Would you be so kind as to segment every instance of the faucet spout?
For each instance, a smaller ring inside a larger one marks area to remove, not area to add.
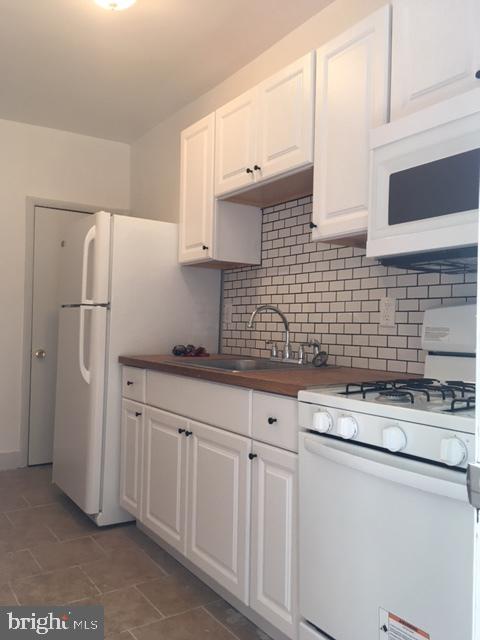
[[[283,360],[290,360],[291,356],[290,333],[288,320],[284,313],[277,307],[273,305],[266,304],[257,306],[250,316],[247,325],[249,329],[253,329],[254,320],[257,314],[267,311],[278,314],[283,322],[285,331],[285,339],[283,356]]]

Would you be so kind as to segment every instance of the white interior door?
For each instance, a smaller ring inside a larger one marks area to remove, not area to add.
[[[59,296],[59,277],[62,252],[69,250],[67,245],[62,246],[68,226],[81,219],[91,217],[85,213],[40,207],[36,207],[34,215],[34,251],[32,341],[29,434],[29,446],[28,461],[29,465],[45,464],[52,462],[53,432],[57,358],[58,313],[60,303]]]

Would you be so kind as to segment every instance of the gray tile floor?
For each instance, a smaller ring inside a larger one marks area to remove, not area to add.
[[[106,637],[112,640],[269,640],[267,636],[135,527],[130,525],[99,529],[51,484],[51,467],[45,466],[0,472],[0,605],[23,604],[38,604],[95,603],[104,605]]]

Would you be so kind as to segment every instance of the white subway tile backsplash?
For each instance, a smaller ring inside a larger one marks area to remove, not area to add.
[[[283,337],[283,326],[276,316],[266,313],[259,315],[252,332],[246,328],[249,315],[258,304],[276,304],[289,317],[293,349],[297,350],[300,342],[318,339],[329,353],[329,362],[339,366],[369,368],[416,374],[423,374],[425,354],[421,349],[420,331],[424,310],[431,307],[465,302],[476,297],[476,279],[474,274],[458,275],[419,273],[383,266],[373,259],[367,259],[363,249],[311,241],[308,225],[311,215],[311,196],[264,209],[262,229],[262,262],[261,266],[245,267],[223,271],[223,300],[233,305],[232,323],[223,327],[221,341],[223,352],[268,357],[270,353],[265,341],[274,339],[281,349]],[[387,296],[397,299],[396,327],[379,326],[379,300]]]

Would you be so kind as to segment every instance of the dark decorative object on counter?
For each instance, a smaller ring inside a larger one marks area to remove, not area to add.
[[[188,357],[207,357],[210,355],[203,346],[196,347],[190,344],[185,345],[175,345],[172,350],[173,355],[177,356]]]

